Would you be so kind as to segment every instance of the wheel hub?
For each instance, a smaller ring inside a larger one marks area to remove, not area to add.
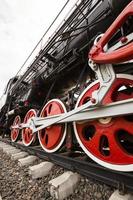
[[[109,117],[105,118],[100,118],[99,121],[101,124],[109,124],[111,122],[112,118],[113,117]]]

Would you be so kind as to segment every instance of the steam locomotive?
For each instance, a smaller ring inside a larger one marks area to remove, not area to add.
[[[43,47],[25,72],[20,76],[13,77],[8,83],[1,102],[0,119],[1,135],[8,135],[14,143],[21,139],[25,146],[35,145],[38,141],[45,152],[49,153],[65,151],[76,151],[85,152],[92,160],[105,167],[119,171],[133,171],[133,100],[133,24],[133,1],[129,0],[80,0],[71,14],[57,30]]]

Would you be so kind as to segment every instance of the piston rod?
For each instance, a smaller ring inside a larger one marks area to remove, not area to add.
[[[45,128],[54,124],[63,123],[73,122],[77,121],[77,122],[89,120],[93,120],[101,118],[114,117],[124,115],[129,115],[133,114],[133,99],[129,99],[127,100],[121,101],[102,106],[97,106],[93,108],[86,109],[78,111],[79,108],[77,108],[69,112],[58,115],[50,116],[44,118],[40,117],[34,117],[30,118],[26,124],[22,124],[14,126],[11,127],[13,128],[30,128],[33,130],[33,134],[34,133]]]

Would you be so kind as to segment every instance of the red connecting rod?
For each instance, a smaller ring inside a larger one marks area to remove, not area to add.
[[[130,43],[125,46],[122,47],[112,52],[104,52],[104,46],[108,43],[111,38],[116,32],[123,24],[129,16],[133,15],[133,1],[131,1],[128,5],[121,13],[116,19],[113,23],[108,29],[103,36],[97,43],[97,44],[93,46],[89,53],[89,58],[95,62],[96,63],[103,64],[112,63],[118,63],[126,61],[133,59],[133,42]]]

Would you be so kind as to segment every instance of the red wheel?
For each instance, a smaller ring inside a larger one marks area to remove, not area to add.
[[[66,124],[57,124],[46,128],[38,132],[38,135],[39,141],[43,149],[47,152],[51,153],[56,151],[60,148],[63,143],[65,139],[66,133]],[[64,105],[60,100],[56,99],[52,99],[44,106],[41,112],[40,117],[44,117],[51,116],[59,114],[67,112],[66,111],[66,109]]]
[[[36,139],[36,134],[33,134],[31,129],[29,128],[24,128],[22,131],[22,139],[23,143],[25,146],[29,146],[35,143]],[[28,111],[25,116],[24,121],[23,123],[27,123],[30,118],[32,117],[36,117],[37,115],[36,110],[32,109]]]
[[[18,128],[13,128],[11,132],[11,140],[12,142],[16,142],[17,141],[19,137],[20,129]],[[14,126],[19,125],[21,123],[21,119],[19,115],[17,115],[14,120],[13,125]]]
[[[128,116],[116,117],[112,118],[110,117],[82,123],[74,122],[74,130],[78,141],[80,145],[88,156],[98,163],[105,167],[116,170],[121,171],[133,171],[133,116]],[[104,99],[103,102],[104,105],[109,103],[127,99],[133,98],[133,76],[127,75],[118,75],[110,90]],[[88,87],[85,90],[81,95],[78,100],[76,107],[78,107],[83,104],[87,102],[87,101],[91,96],[93,91],[97,90],[99,87],[99,83],[100,82],[96,81]]]

